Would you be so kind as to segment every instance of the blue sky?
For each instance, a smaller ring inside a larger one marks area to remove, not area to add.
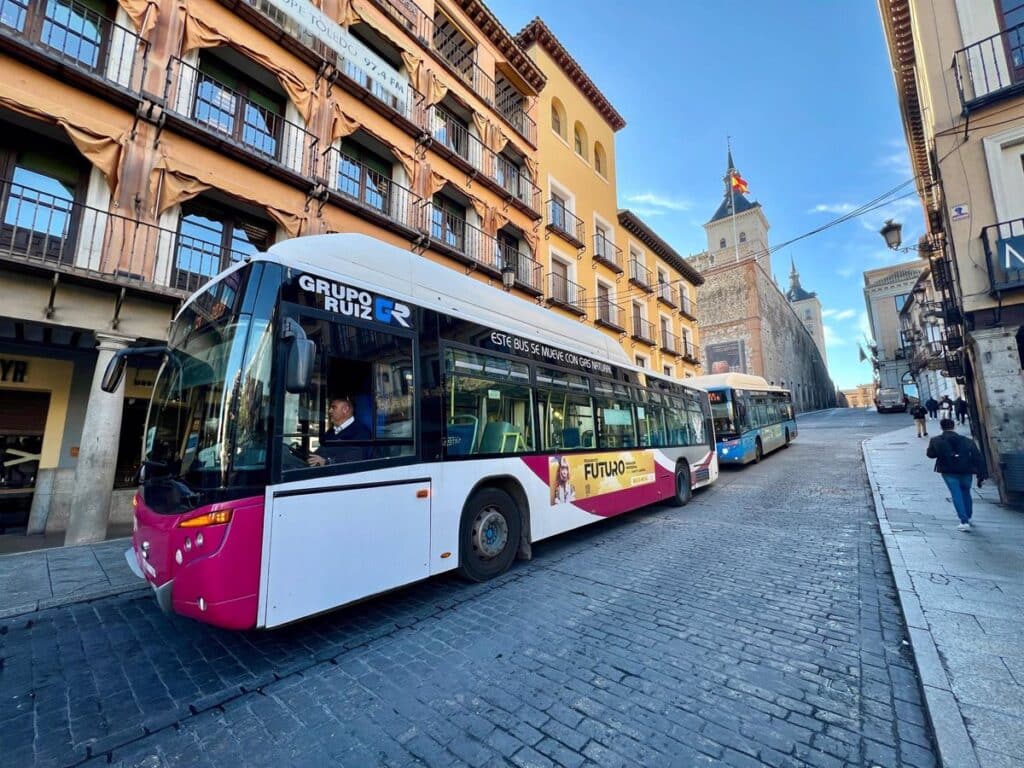
[[[770,245],[775,246],[817,228],[912,178],[877,6],[854,0],[789,0],[772,3],[728,3],[658,0],[640,0],[624,15],[621,2],[592,1],[488,0],[488,5],[513,34],[539,14],[628,122],[616,139],[619,203],[640,215],[683,256],[706,249],[703,226],[721,202],[726,161],[726,135],[731,136],[734,162],[771,223]],[[867,270],[916,258],[911,254],[888,251],[877,231],[887,217],[904,223],[904,243],[915,242],[923,228],[919,202],[913,194],[773,253],[773,271],[784,291],[789,285],[790,257],[795,259],[803,287],[818,294],[826,315],[828,360],[833,379],[842,389],[871,381],[871,368],[858,360],[857,343],[867,328],[862,273]],[[912,184],[896,194],[913,193]]]

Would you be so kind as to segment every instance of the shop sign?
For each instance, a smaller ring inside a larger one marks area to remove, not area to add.
[[[28,362],[24,360],[0,358],[0,382],[15,383],[25,383],[27,376]]]
[[[991,283],[993,290],[1002,290],[1024,286],[1024,236],[1016,236],[997,240],[995,264],[990,256],[989,262]]]

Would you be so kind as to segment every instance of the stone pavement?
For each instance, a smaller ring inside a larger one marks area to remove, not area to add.
[[[130,545],[129,539],[121,538],[95,544],[52,548],[0,556],[0,619],[67,604],[145,588],[146,584],[130,571],[123,554]]]
[[[1000,768],[1024,765],[1024,513],[1000,505],[995,487],[973,488],[974,508],[971,532],[958,532],[958,521],[942,478],[932,471],[933,461],[925,456],[926,440],[917,438],[912,426],[866,440],[863,447],[880,526],[889,556],[938,748],[944,765]],[[929,437],[939,433],[937,422],[929,422]]]

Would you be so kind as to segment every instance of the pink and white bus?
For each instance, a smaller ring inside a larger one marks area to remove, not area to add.
[[[686,504],[694,488],[712,483],[719,473],[707,392],[633,367],[614,338],[401,249],[362,235],[340,234],[291,239],[224,271],[188,300],[173,323],[167,347],[126,350],[112,360],[103,386],[113,392],[131,355],[163,355],[147,422],[129,565],[151,584],[162,608],[225,628],[272,628],[453,569],[476,581],[502,574],[517,556],[529,559],[533,542],[655,502]]]

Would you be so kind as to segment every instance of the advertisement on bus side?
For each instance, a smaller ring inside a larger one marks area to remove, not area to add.
[[[656,479],[654,455],[648,451],[613,454],[566,454],[552,457],[549,463],[549,484],[552,505],[569,503],[639,486],[654,483]]]

